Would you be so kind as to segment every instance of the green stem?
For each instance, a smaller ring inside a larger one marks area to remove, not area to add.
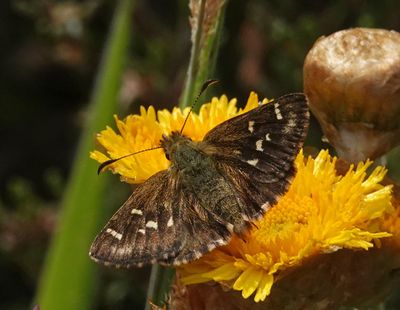
[[[206,0],[201,0],[200,6],[199,15],[197,19],[196,31],[193,44],[192,43],[191,55],[188,67],[186,80],[185,87],[183,90],[181,98],[180,106],[183,110],[183,108],[191,105],[191,100],[193,100],[193,93],[195,82],[196,74],[198,70],[198,63],[200,51],[200,43],[202,35],[203,23],[204,15]]]
[[[207,33],[204,32],[203,21],[205,14],[205,0],[201,0],[200,7],[199,16],[197,20],[196,32],[194,37],[195,39],[192,46],[191,55],[187,72],[185,84],[183,88],[180,103],[180,109],[191,105],[198,94],[205,81],[211,78],[215,78],[214,74],[215,66],[217,58],[220,39],[223,28],[223,24],[226,4],[223,4],[218,12],[214,21],[207,31]]]
[[[133,8],[133,0],[120,0],[117,6],[95,86],[92,95],[92,101],[85,129],[80,140],[71,176],[66,189],[56,231],[45,262],[35,303],[39,304],[42,309],[74,310],[85,309],[90,309],[93,303],[96,284],[96,274],[95,265],[88,257],[89,246],[98,230],[102,217],[102,202],[106,193],[106,176],[98,177],[96,173],[96,163],[88,158],[89,151],[93,149],[94,135],[109,123],[116,106],[117,95],[120,85],[120,81],[127,53],[131,27],[129,18]]]
[[[168,299],[168,295],[175,275],[175,270],[171,268],[164,267],[159,265],[153,265],[151,271],[149,282],[147,297],[147,300],[152,302],[161,307]],[[151,308],[149,303],[146,303],[145,310],[150,310]]]

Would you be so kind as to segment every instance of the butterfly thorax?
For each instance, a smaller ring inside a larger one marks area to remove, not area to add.
[[[170,136],[164,136],[160,144],[164,148],[166,155],[171,160],[171,165],[170,170],[172,175],[176,176],[180,180],[181,184],[186,192],[193,193],[197,198],[201,207],[214,215],[223,225],[227,225],[231,229],[237,230],[238,232],[243,230],[242,216],[234,211],[243,207],[237,198],[234,191],[231,186],[221,174],[216,165],[212,154],[205,141],[199,142],[193,141],[189,138],[177,132],[173,132]]]
[[[163,148],[167,158],[172,162],[172,166],[179,170],[194,168],[199,165],[201,165],[204,160],[205,154],[199,149],[198,144],[190,139],[190,138],[183,135],[178,132],[173,132],[168,136],[164,135],[161,141],[161,145]]]

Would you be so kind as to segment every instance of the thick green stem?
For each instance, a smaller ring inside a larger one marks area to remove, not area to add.
[[[35,302],[39,304],[42,309],[73,310],[85,310],[91,308],[96,287],[96,276],[95,265],[88,257],[89,246],[98,230],[102,217],[102,202],[106,193],[106,176],[98,177],[96,173],[96,163],[89,158],[89,151],[93,149],[95,133],[109,123],[112,115],[115,111],[117,95],[120,85],[120,81],[127,53],[131,27],[130,17],[133,7],[133,0],[121,0],[117,6],[93,94],[87,121],[80,141],[70,179],[65,192],[57,228],[45,262],[37,296]]]
[[[151,272],[149,283],[147,296],[147,300],[151,301],[157,305],[161,306],[168,300],[168,296],[170,289],[172,283],[175,275],[175,269],[163,267],[159,265],[153,265]],[[149,303],[146,303],[145,310],[150,310],[151,308]]]
[[[218,54],[219,42],[223,26],[225,8],[225,4],[222,5],[208,29],[204,29],[204,20],[206,5],[205,7],[206,0],[201,0],[194,37],[194,40],[191,51],[191,56],[186,76],[186,80],[182,92],[180,103],[180,107],[183,108],[191,105],[198,94],[204,82],[211,78],[215,78],[214,73],[216,60]]]
[[[180,106],[182,108],[189,106],[191,104],[190,100],[193,99],[193,91],[195,83],[196,74],[198,70],[198,63],[200,51],[200,43],[202,35],[202,27],[203,23],[206,0],[200,0],[200,8],[197,20],[196,29],[193,42],[191,51],[191,55],[187,71],[185,86],[182,92]]]

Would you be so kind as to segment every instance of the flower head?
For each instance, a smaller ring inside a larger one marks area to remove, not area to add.
[[[186,284],[201,283],[211,281],[217,282],[241,292],[243,297],[247,298],[253,295],[256,302],[266,300],[275,284],[291,275],[296,268],[312,265],[316,258],[326,257],[330,254],[338,254],[346,261],[348,253],[359,253],[379,245],[382,238],[391,236],[400,225],[392,220],[391,187],[380,184],[387,170],[379,166],[367,177],[367,168],[372,165],[370,161],[350,167],[343,175],[338,173],[335,167],[336,159],[329,156],[328,151],[323,151],[314,159],[305,159],[301,152],[296,159],[297,174],[289,190],[279,201],[251,230],[241,237],[234,236],[228,245],[218,248],[196,261],[179,268],[180,279]],[[121,157],[131,153],[158,146],[163,134],[169,135],[173,131],[179,131],[190,109],[176,109],[171,112],[165,110],[156,112],[152,106],[147,109],[141,107],[139,115],[130,115],[124,121],[115,117],[119,133],[108,127],[96,137],[107,153],[97,151],[91,152],[91,157],[100,162]],[[258,106],[258,98],[255,93],[251,93],[245,109],[236,108],[236,100],[228,100],[226,96],[219,98],[213,98],[211,102],[203,105],[198,114],[191,113],[183,133],[196,141],[201,140],[210,129],[228,119]],[[115,173],[120,174],[123,180],[129,183],[139,183],[161,170],[168,168],[169,162],[160,149],[125,158],[107,167]],[[389,217],[383,226],[381,219],[385,216]]]
[[[159,146],[160,140],[163,134],[169,135],[173,131],[180,131],[187,115],[190,109],[186,107],[183,111],[178,108],[174,108],[171,112],[167,110],[156,111],[151,105],[147,110],[141,106],[139,115],[129,115],[125,120],[121,120],[114,116],[119,134],[109,127],[99,133],[97,139],[101,146],[106,150],[106,154],[99,151],[94,151],[89,155],[94,159],[101,163],[107,160],[121,157],[128,154]],[[236,99],[229,100],[224,95],[219,98],[214,97],[210,103],[203,104],[198,114],[193,112],[191,113],[184,129],[183,133],[195,141],[202,140],[206,133],[212,128],[226,120],[257,107],[259,102],[257,94],[252,92],[249,97],[246,106],[242,109],[236,108]],[[170,162],[166,159],[162,150],[158,149],[125,158],[107,167],[115,173],[121,174],[121,179],[129,183],[141,183],[157,172],[168,168]],[[268,102],[264,98],[263,103]]]
[[[351,166],[345,175],[338,175],[335,168],[336,159],[330,157],[327,151],[321,151],[315,159],[309,158],[305,161],[302,152],[296,158],[297,174],[289,190],[272,209],[267,212],[263,219],[256,223],[249,233],[241,237],[234,237],[228,245],[218,248],[192,263],[181,267],[180,272],[183,284],[190,284],[206,282],[211,280],[222,283],[242,292],[244,299],[255,293],[254,298],[256,302],[265,300],[270,293],[273,284],[296,267],[315,257],[344,249],[355,250],[367,250],[374,247],[374,241],[391,235],[385,231],[378,229],[377,219],[392,211],[391,202],[391,186],[384,186],[380,184],[386,172],[384,168],[378,167],[368,177],[366,171],[372,162],[360,163],[357,167]]]

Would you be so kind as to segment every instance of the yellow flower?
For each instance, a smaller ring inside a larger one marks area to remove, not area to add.
[[[309,158],[305,160],[301,151],[296,160],[297,174],[289,190],[246,235],[241,238],[235,236],[228,245],[218,248],[192,263],[182,266],[179,271],[183,285],[215,281],[242,292],[242,297],[247,298],[255,293],[254,301],[258,302],[266,299],[276,281],[283,278],[297,266],[300,266],[313,258],[342,250],[367,250],[377,244],[380,238],[392,236],[388,232],[379,229],[379,219],[392,211],[391,200],[391,186],[384,186],[380,184],[386,172],[384,168],[378,167],[367,177],[366,170],[371,165],[370,161],[353,166],[342,176],[338,174],[335,168],[336,158],[331,158],[327,151],[321,151],[315,159]]]
[[[169,135],[172,131],[180,131],[182,127],[184,120],[190,109],[186,107],[183,111],[178,108],[174,108],[172,112],[166,110],[158,111],[157,116],[154,108],[151,105],[147,110],[143,107],[140,108],[140,115],[129,115],[125,120],[121,120],[114,116],[119,134],[109,127],[99,133],[97,139],[101,146],[105,149],[107,154],[97,151],[90,152],[90,157],[101,163],[107,160],[121,157],[125,155],[153,147],[159,146],[160,140],[163,134]],[[248,111],[258,106],[258,96],[253,91],[249,97],[246,105],[244,109],[238,109],[236,106],[236,99],[229,100],[224,94],[219,99],[214,97],[210,103],[203,104],[198,114],[192,112],[183,131],[184,134],[190,137],[195,141],[202,140],[206,133],[214,127],[222,122],[240,114]],[[107,167],[115,173],[120,174],[123,181],[130,183],[141,183],[154,174],[162,170],[167,169],[170,163],[166,158],[162,149],[158,149],[125,158]],[[268,102],[264,98],[263,103]]]
[[[393,222],[391,199],[391,186],[384,186],[380,184],[386,172],[384,168],[378,167],[368,177],[366,171],[372,162],[361,163],[356,167],[352,166],[345,175],[339,175],[335,168],[336,159],[329,156],[328,152],[323,151],[315,159],[309,158],[305,160],[301,152],[296,160],[297,174],[289,190],[272,209],[268,211],[263,219],[256,223],[252,229],[241,238],[235,236],[227,246],[216,249],[193,263],[180,267],[179,272],[183,283],[190,284],[214,281],[241,292],[243,297],[247,298],[253,294],[256,302],[265,300],[270,293],[273,286],[280,280],[290,276],[290,272],[300,266],[305,266],[316,257],[327,257],[329,253],[346,255],[346,251],[367,250],[380,244],[380,239],[394,235],[400,225],[400,221]],[[115,119],[119,133],[108,127],[99,134],[97,139],[106,152],[95,151],[91,153],[91,157],[101,163],[109,159],[114,159],[131,153],[158,146],[162,135],[181,130],[185,118],[189,109],[182,110],[175,108],[172,112],[165,110],[156,112],[151,105],[147,110],[142,106],[139,115],[130,115],[125,120]],[[230,100],[225,96],[213,98],[211,102],[203,105],[198,114],[191,113],[183,133],[195,140],[201,140],[209,130],[224,121],[258,106],[258,96],[252,92],[244,109],[237,109],[235,99]],[[159,171],[168,168],[169,163],[161,149],[157,149],[125,158],[107,167],[128,183],[140,183]],[[383,226],[382,219],[385,215],[388,219]]]

